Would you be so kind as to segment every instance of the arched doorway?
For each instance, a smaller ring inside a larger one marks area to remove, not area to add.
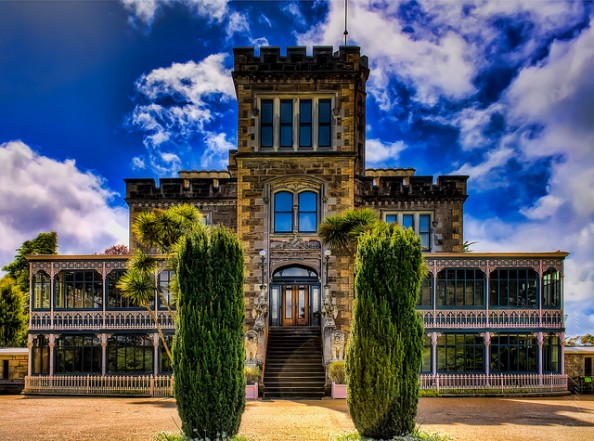
[[[320,326],[320,310],[321,286],[317,273],[312,269],[296,265],[282,268],[273,273],[270,285],[270,326]]]

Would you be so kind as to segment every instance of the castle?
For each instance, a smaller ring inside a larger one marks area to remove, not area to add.
[[[564,320],[562,290],[564,253],[466,253],[463,241],[464,202],[467,198],[467,176],[417,176],[413,168],[365,169],[366,83],[369,73],[367,58],[354,46],[342,46],[335,53],[332,47],[314,47],[310,56],[304,47],[288,47],[284,56],[277,47],[262,47],[258,56],[252,48],[235,48],[233,73],[238,109],[237,149],[230,152],[227,171],[184,171],[176,178],[125,180],[131,223],[140,212],[187,202],[198,206],[208,224],[224,224],[235,230],[245,249],[246,362],[264,368],[262,383],[264,397],[322,397],[328,384],[324,368],[332,361],[342,358],[351,320],[354,288],[352,258],[325,247],[316,233],[323,218],[354,208],[367,207],[377,211],[381,219],[413,229],[420,237],[429,273],[422,286],[417,308],[425,326],[421,389],[452,390],[566,390],[567,382],[563,367]],[[166,395],[171,368],[148,312],[133,305],[117,291],[116,282],[126,268],[127,256],[57,256],[29,256],[31,268],[30,362],[25,388],[27,393],[118,393],[128,388]],[[151,306],[170,339],[175,325],[157,298]],[[172,273],[163,268],[156,282],[166,293]],[[139,246],[130,233],[131,252]]]

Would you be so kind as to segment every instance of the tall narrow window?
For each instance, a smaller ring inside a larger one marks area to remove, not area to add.
[[[430,249],[430,222],[431,216],[427,214],[421,214],[419,217],[419,234],[421,241],[422,249],[425,251]]]
[[[318,106],[318,147],[331,147],[331,99],[320,99]]]
[[[40,271],[34,275],[33,280],[33,309],[50,309],[50,276],[44,272]]]
[[[313,232],[317,231],[317,194],[313,192],[301,192],[298,197],[298,211],[299,209],[298,218],[298,232]]]
[[[289,192],[280,192],[275,194],[274,199],[274,231],[278,233],[292,232],[293,216],[293,195]]]
[[[174,307],[173,302],[172,293],[170,289],[170,285],[175,275],[174,271],[167,270],[159,273],[158,279],[159,295],[158,303],[160,309],[166,309],[168,304],[170,308]]]
[[[280,147],[291,147],[293,144],[293,104],[292,100],[280,100]]]
[[[312,147],[312,100],[301,100],[299,108],[300,108],[299,117],[299,147]]]
[[[273,100],[261,100],[261,147],[273,147]]]
[[[412,214],[403,214],[402,219],[402,226],[406,229],[410,228],[414,230],[414,215]]]

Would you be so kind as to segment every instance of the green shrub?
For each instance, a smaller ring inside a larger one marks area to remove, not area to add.
[[[351,334],[347,348],[346,367],[349,388],[347,402],[355,426],[362,436],[377,439],[389,439],[410,434],[414,429],[418,404],[419,386],[418,374],[420,367],[422,350],[423,328],[415,307],[424,271],[420,240],[411,230],[406,230],[394,225],[380,224],[360,237],[357,250],[355,283],[356,293]]]
[[[217,440],[230,438],[238,432],[245,403],[245,386],[244,367],[245,353],[243,340],[244,304],[243,288],[244,260],[241,245],[233,233],[221,226],[211,229],[200,229],[184,239],[180,248],[177,272],[179,287],[177,328],[174,349],[174,392],[184,434],[194,440],[204,439]]]
[[[419,429],[415,429],[412,433],[404,437],[398,436],[391,438],[391,441],[454,441],[453,438],[448,435],[437,433],[431,433],[420,431]],[[332,436],[330,441],[360,441],[363,439],[358,432],[354,431],[355,432],[348,432]]]
[[[261,376],[261,372],[259,367],[257,366],[246,366],[244,369],[244,374],[246,379],[246,383],[249,385],[253,385],[258,383]]]
[[[328,366],[328,376],[331,381],[337,384],[346,384],[346,373],[345,362],[341,360],[331,362]]]

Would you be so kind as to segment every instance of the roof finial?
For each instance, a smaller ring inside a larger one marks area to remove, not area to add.
[[[348,4],[348,0],[345,0],[344,3],[344,12],[345,16],[344,17],[345,25],[343,34],[344,36],[344,44],[346,47],[347,43],[348,32],[347,27],[347,20]]]

